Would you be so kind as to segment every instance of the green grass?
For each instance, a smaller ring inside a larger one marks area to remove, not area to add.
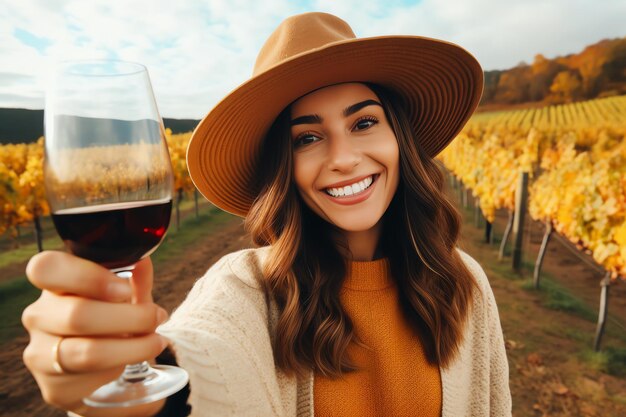
[[[34,255],[38,251],[36,242],[20,246],[14,249],[4,251],[0,256],[0,269],[14,263],[19,263],[24,262]],[[47,250],[55,250],[63,248],[63,243],[56,233],[53,236],[43,240],[43,248]]]
[[[612,375],[618,377],[626,377],[626,349],[613,347],[610,346],[605,348],[601,352],[596,352],[591,349],[584,350],[581,354],[581,359],[585,361],[592,368]]]
[[[565,288],[553,280],[549,279],[542,273],[539,290],[535,290],[533,280],[529,279],[524,281],[521,287],[529,291],[538,292],[543,305],[548,308],[555,310],[568,312],[591,322],[597,322],[597,311],[591,308],[583,301],[575,296]]]
[[[539,289],[535,290],[533,279],[535,264],[535,260],[524,259],[527,254],[523,254],[521,265],[521,271],[518,272],[512,269],[510,256],[506,256],[506,250],[504,260],[494,260],[489,263],[489,268],[502,277],[519,283],[522,288],[528,291],[537,292],[543,305],[548,308],[555,310],[568,312],[592,322],[597,322],[597,311],[589,307],[584,301],[572,294],[569,290],[558,283],[549,273],[542,271],[540,278]],[[495,251],[499,246],[499,242],[498,245],[493,245]]]
[[[37,299],[40,295],[41,291],[35,287],[24,277],[16,277],[0,284],[0,317],[2,317],[2,323],[0,326],[0,344],[10,340],[21,332],[21,314],[25,307]]]
[[[175,226],[171,225],[163,242],[152,256],[156,268],[160,264],[170,261],[184,255],[186,251],[190,250],[198,239],[217,229],[234,216],[212,207],[201,208],[199,218],[191,215],[181,221],[180,231],[175,230]],[[21,315],[24,308],[36,300],[42,291],[31,285],[25,276],[18,276],[0,283],[0,315],[3,319],[0,328],[0,345],[7,342],[23,331],[21,327]]]

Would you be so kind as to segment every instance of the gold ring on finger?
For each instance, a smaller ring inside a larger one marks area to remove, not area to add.
[[[64,374],[68,373],[62,366],[60,362],[60,348],[61,342],[66,339],[65,338],[61,336],[55,344],[53,345],[52,350],[52,355],[53,359],[52,366],[55,371],[59,374]]]

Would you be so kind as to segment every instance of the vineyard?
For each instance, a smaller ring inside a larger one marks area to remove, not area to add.
[[[34,144],[12,144],[0,146],[0,235],[6,234],[16,238],[20,226],[33,223],[38,231],[41,217],[49,214],[49,208],[46,201],[43,180],[43,137]],[[83,173],[72,172],[74,158],[91,158],[95,152],[101,162],[90,165],[94,171],[92,178],[106,178],[110,181],[123,184],[119,177],[126,174],[116,171],[115,166],[127,166],[131,164],[120,164],[119,159],[132,157],[131,149],[120,149],[121,145],[108,147],[109,149],[97,147],[68,151],[66,167],[67,175],[74,175],[78,181],[90,176]],[[179,203],[184,195],[194,193],[195,189],[188,175],[185,155],[190,134],[173,134],[166,128],[166,138],[175,178],[176,202]],[[151,155],[153,145],[140,144],[135,151],[144,155]],[[107,187],[104,183],[102,189],[95,189],[94,192],[100,192]],[[124,186],[133,187],[132,183]],[[107,170],[104,176],[102,170]],[[149,156],[146,162],[150,163]]]
[[[551,223],[556,231],[587,252],[615,278],[626,274],[626,95],[570,104],[505,112],[479,113],[472,118],[456,140],[437,157],[477,197],[483,214],[488,221],[493,221],[496,209],[513,210],[519,172],[528,172],[530,180],[528,212],[533,219]],[[43,187],[43,137],[37,143],[0,146],[0,234],[17,235],[19,226],[33,222],[38,229],[39,217],[49,214]],[[185,155],[190,134],[173,134],[167,129],[166,138],[174,170],[177,201],[195,191],[187,171]],[[115,150],[109,154],[120,156],[127,152]]]
[[[528,214],[535,220],[551,224],[557,232],[568,239],[580,249],[592,256],[594,260],[611,274],[611,278],[626,277],[626,95],[577,103],[516,111],[478,114],[473,117],[456,140],[437,157],[477,197],[483,216],[492,223],[497,209],[514,210],[517,181],[520,172],[527,172],[529,177]]]
[[[530,179],[528,212],[533,219],[552,223],[555,230],[586,251],[615,278],[626,274],[626,95],[578,103],[515,111],[477,114],[469,122],[456,140],[437,157],[467,186],[478,199],[483,215],[492,222],[497,209],[513,210],[518,172],[528,172]],[[49,214],[43,187],[43,137],[37,143],[0,146],[0,233],[15,236],[20,225],[33,222],[37,226],[39,217]],[[167,129],[166,137],[175,175],[175,187],[178,201],[185,195],[195,191],[187,172],[185,153],[190,134],[173,134]],[[125,155],[116,150],[112,155]]]
[[[524,171],[529,173],[529,215],[542,223],[554,224],[555,229],[618,278],[626,276],[626,143],[626,97],[615,97],[564,106],[475,115],[457,139],[438,158],[474,196],[484,218],[501,228],[505,221],[503,210],[514,211],[518,174]],[[515,415],[520,417],[625,415],[626,405],[626,343],[622,326],[613,321],[606,330],[610,346],[603,352],[591,352],[590,335],[593,331],[595,312],[577,304],[577,296],[586,295],[583,300],[595,299],[596,280],[563,247],[555,246],[545,266],[546,285],[543,291],[529,291],[519,279],[506,271],[495,258],[491,246],[482,244],[479,230],[473,227],[463,203],[458,200],[464,219],[464,248],[484,266],[497,299],[510,367],[510,379]],[[206,204],[200,216],[193,216],[191,201],[184,204],[180,230],[172,230],[153,258],[156,273],[154,295],[156,301],[170,311],[180,303],[197,278],[223,254],[252,245],[239,220]],[[23,274],[26,256],[1,269],[6,285],[0,289],[7,324],[1,358],[0,415],[60,417],[65,414],[43,403],[38,387],[22,363],[21,355],[29,338],[18,321],[21,310],[38,296],[37,290],[29,287]],[[37,219],[48,214],[42,181],[42,142],[41,138],[37,144],[0,146],[0,229],[10,241],[23,226],[37,224]],[[175,203],[195,192],[187,172],[185,153],[190,135],[165,132],[175,176]],[[529,252],[534,253],[540,240],[535,225],[527,224]],[[623,318],[626,305],[616,303],[615,315]],[[615,294],[624,301],[624,290],[617,286]],[[124,159],[123,152],[116,148],[112,154]],[[559,282],[569,285],[551,292]]]

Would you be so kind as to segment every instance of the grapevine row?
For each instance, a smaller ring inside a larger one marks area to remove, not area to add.
[[[10,144],[0,146],[0,235],[7,233],[13,237],[17,237],[17,226],[36,221],[42,216],[48,215],[50,211],[46,199],[43,181],[43,136],[36,143],[28,144]],[[175,180],[175,189],[179,201],[183,194],[192,193],[195,189],[188,175],[185,156],[190,133],[178,134],[172,134],[171,130],[167,129],[165,133],[169,152],[172,162]],[[125,184],[123,178],[124,172],[117,172],[114,168],[114,164],[107,164],[105,160],[102,164],[90,164],[93,173],[77,173],[77,177],[105,178],[109,181],[113,181],[132,188],[132,183]],[[118,159],[128,155],[128,150],[116,149],[127,145],[117,145],[108,149],[102,147],[94,148],[85,148],[68,153],[68,158],[90,158],[96,151],[100,160],[108,155]],[[98,189],[94,189],[93,199],[106,188],[106,183]],[[150,154],[146,148],[151,145],[142,144],[136,146],[143,147],[140,151],[144,154]],[[98,175],[97,169],[106,170],[106,175]],[[68,160],[67,167],[78,166]]]
[[[626,275],[626,95],[572,104],[505,112],[477,114],[469,122],[455,141],[438,156],[445,166],[466,185],[479,200],[481,210],[488,221],[493,222],[498,209],[514,210],[515,192],[519,172],[529,172],[529,214],[535,220],[552,223],[557,231],[589,254],[615,278]]]

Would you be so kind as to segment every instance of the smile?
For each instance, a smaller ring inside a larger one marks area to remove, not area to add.
[[[370,175],[370,176],[360,181],[347,185],[343,187],[333,188],[326,188],[324,191],[331,196],[337,198],[344,197],[348,197],[357,195],[363,192],[369,188],[372,184],[374,180],[374,175]]]

